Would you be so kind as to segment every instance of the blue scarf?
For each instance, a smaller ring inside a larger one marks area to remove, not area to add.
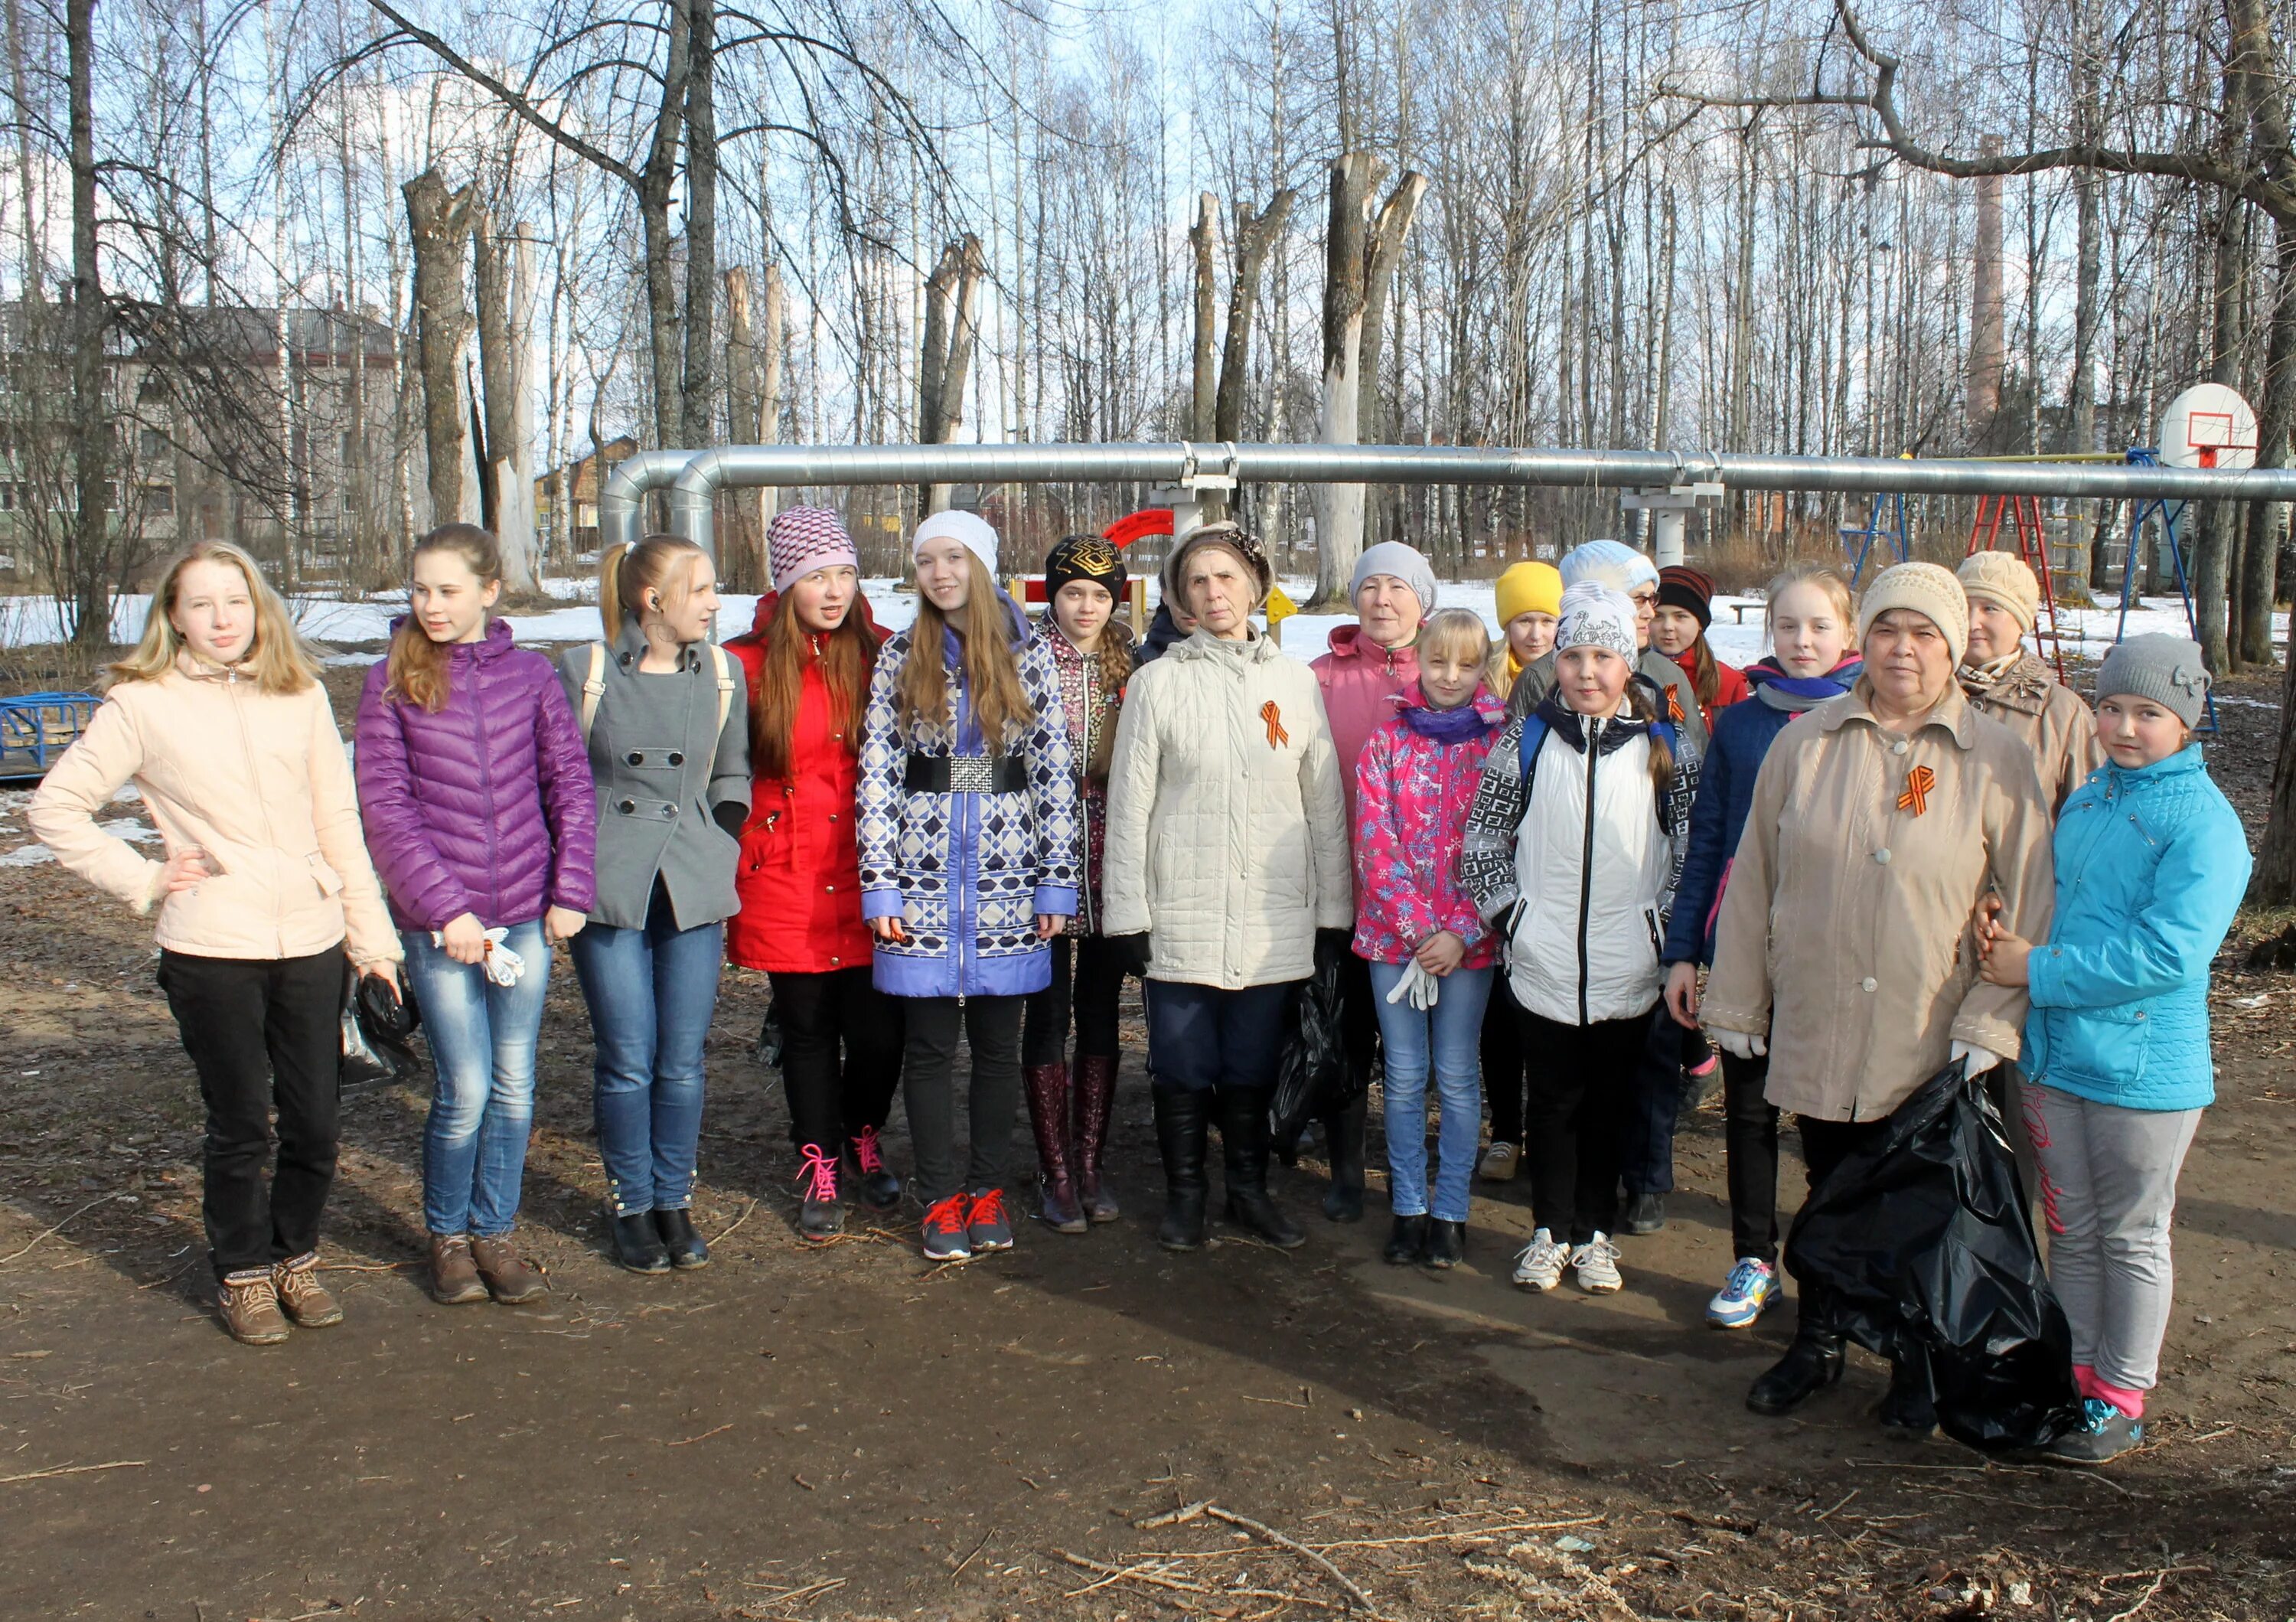
[[[1795,714],[1849,692],[1862,672],[1862,656],[1853,652],[1846,656],[1833,670],[1816,677],[1795,677],[1785,673],[1773,656],[1766,657],[1743,671],[1749,684],[1761,701],[1774,709]]]
[[[1406,701],[1410,697],[1424,697],[1416,686],[1396,698],[1404,724],[1417,734],[1445,746],[1487,736],[1504,724],[1504,713],[1485,713],[1481,704],[1489,696],[1481,687],[1467,703],[1449,709],[1438,709]]]

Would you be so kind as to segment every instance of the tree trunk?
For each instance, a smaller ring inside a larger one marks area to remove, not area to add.
[[[674,271],[677,240],[669,224],[669,207],[683,133],[691,59],[691,14],[695,5],[710,0],[671,0],[662,93],[637,191],[644,248],[644,277],[647,304],[652,392],[657,446],[677,448],[683,436],[680,311]]]
[[[413,248],[417,363],[423,399],[423,421],[431,526],[458,520],[463,512],[464,462],[469,454],[463,410],[460,356],[473,324],[463,301],[463,254],[475,195],[469,186],[450,193],[435,168],[423,171],[401,187],[408,211]]]
[[[1407,171],[1383,203],[1373,225],[1366,250],[1364,309],[1358,360],[1359,399],[1357,427],[1359,443],[1366,433],[1372,444],[1389,442],[1381,409],[1380,379],[1389,291],[1401,258],[1404,244],[1429,183],[1423,175]]]
[[[1285,187],[1256,216],[1250,214],[1241,199],[1234,204],[1236,263],[1225,333],[1219,380],[1216,396],[1213,438],[1229,442],[1240,438],[1248,381],[1250,340],[1257,303],[1258,286],[1268,254],[1280,236],[1297,198],[1296,189]]]
[[[2276,227],[2276,287],[2269,324],[2263,391],[2259,404],[2258,468],[2289,466],[2291,433],[2296,430],[2296,225]],[[2247,504],[2247,540],[2243,558],[2237,604],[2238,658],[2246,664],[2267,667],[2273,660],[2271,630],[2281,535],[2290,512],[2287,504],[2258,502]]]
[[[1366,150],[1344,152],[1331,164],[1323,325],[1323,381],[1317,438],[1326,445],[1351,445],[1358,442],[1359,373],[1365,309],[1369,192],[1376,178],[1377,158]],[[1311,488],[1316,529],[1317,583],[1310,610],[1335,610],[1346,602],[1349,581],[1361,547],[1365,491],[1361,484],[1319,484]]]
[[[971,234],[946,246],[926,286],[926,307],[918,375],[919,443],[948,444],[964,420],[964,396],[977,333],[977,303],[985,262],[978,239]],[[950,504],[953,486],[943,483],[920,487],[920,516],[945,510]]]
[[[684,365],[680,395],[681,446],[698,451],[715,440],[715,303],[717,293],[716,223],[718,171],[718,135],[714,112],[715,0],[688,0],[688,75],[685,86],[685,184]]]
[[[1197,221],[1188,233],[1193,254],[1193,324],[1192,362],[1192,408],[1185,438],[1201,440],[1212,437],[1216,420],[1216,378],[1214,363],[1216,308],[1215,255],[1218,231],[1217,201],[1212,193],[1200,193]]]
[[[107,316],[98,256],[97,168],[94,145],[93,84],[95,45],[93,37],[94,0],[67,0],[66,19],[73,270],[70,332],[73,463],[78,511],[70,517],[70,584],[76,609],[72,641],[83,648],[109,643],[112,582],[107,567],[108,489],[114,425],[104,396],[104,347]]]
[[[754,340],[758,347],[759,394],[758,435],[759,443],[779,443],[783,412],[785,306],[784,287],[776,264],[769,260],[764,269],[764,286],[759,327]],[[782,492],[775,487],[763,487],[758,494],[760,523],[769,526],[778,511]]]
[[[531,248],[521,234],[500,233],[489,209],[474,206],[470,217],[480,381],[483,392],[480,479],[486,521],[498,540],[505,587],[516,594],[537,591],[533,555],[533,518],[530,484],[523,484],[527,464],[524,401],[529,369],[523,361],[532,291]]]
[[[2247,900],[2254,906],[2285,906],[2296,904],[2296,650],[2292,650],[2284,668],[2278,724],[2278,740],[2268,802],[2267,823],[2256,858]]]
[[[1989,176],[1976,180],[1976,225],[1970,343],[1967,364],[1964,428],[1968,445],[1973,449],[1985,440],[1999,411],[2005,347],[2001,180]],[[2000,136],[1988,135],[1980,141],[1980,154],[1997,157],[2003,148]]]
[[[728,403],[728,443],[738,445],[759,442],[756,380],[756,350],[750,278],[747,268],[735,265],[723,274],[727,316],[726,381]],[[727,590],[746,594],[766,590],[769,585],[763,561],[763,530],[758,491],[741,490],[725,495],[727,535],[718,564]]]
[[[496,488],[496,528],[506,585],[511,591],[532,594],[540,591],[540,553],[536,520],[532,461],[534,378],[532,325],[537,295],[536,240],[530,225],[516,226],[510,278],[507,332],[510,375],[510,409],[502,432],[489,431],[488,441]]]
[[[2206,504],[2201,513],[2191,565],[2195,611],[2205,662],[2210,671],[2220,676],[2238,669],[2238,647],[2228,640],[2229,584],[2240,508],[2236,503],[2216,501]],[[2243,340],[2246,266],[2244,249],[2245,205],[2238,197],[2225,196],[2213,234],[2212,381],[2228,387],[2238,388]]]

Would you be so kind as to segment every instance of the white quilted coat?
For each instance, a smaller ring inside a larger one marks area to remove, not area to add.
[[[1571,1027],[1648,1014],[1663,987],[1660,962],[1673,847],[1654,810],[1648,735],[1638,732],[1616,749],[1582,752],[1558,732],[1550,732],[1542,743],[1515,851],[1521,905],[1510,937],[1510,987],[1521,1008]]]
[[[1346,807],[1333,746],[1314,673],[1264,638],[1226,643],[1199,631],[1134,675],[1121,711],[1109,783],[1103,889],[1107,935],[1152,934],[1151,978],[1233,989],[1307,979],[1313,969],[1315,930],[1349,927],[1353,918]]]

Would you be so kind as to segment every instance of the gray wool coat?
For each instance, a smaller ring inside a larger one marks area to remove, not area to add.
[[[666,886],[676,925],[682,930],[722,921],[739,909],[734,879],[740,845],[712,816],[718,806],[750,804],[747,705],[741,662],[727,654],[724,662],[732,685],[721,725],[718,670],[708,643],[685,644],[676,673],[641,673],[636,667],[646,648],[643,630],[627,623],[603,660],[603,689],[587,741],[597,809],[596,899],[589,922],[618,928],[644,928],[657,875]],[[562,654],[559,673],[578,719],[582,715],[593,644],[582,644]]]

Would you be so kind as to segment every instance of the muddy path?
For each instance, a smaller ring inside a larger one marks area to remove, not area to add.
[[[605,1260],[585,1021],[563,954],[552,990],[521,1235],[554,1288],[542,1308],[437,1307],[420,1290],[419,1088],[355,1091],[325,1251],[350,1321],[264,1352],[235,1347],[213,1324],[199,1247],[196,1095],[152,971],[148,930],[45,864],[0,864],[0,1617],[848,1618],[1451,1617],[2290,1617],[2296,1593],[2296,977],[2221,975],[2217,996],[2221,1093],[2188,1162],[2178,1219],[2179,1297],[2147,1448],[2106,1477],[1986,1462],[1948,1442],[1895,1443],[1873,1421],[1885,1372],[1870,1357],[1789,1422],[1747,1414],[1742,1390],[1784,1342],[1790,1314],[1738,1336],[1705,1329],[1702,1306],[1729,1264],[1719,1115],[1685,1118],[1669,1227],[1626,1244],[1624,1294],[1524,1296],[1506,1275],[1531,1224],[1520,1185],[1477,1190],[1468,1266],[1447,1275],[1383,1266],[1382,1177],[1359,1228],[1324,1223],[1315,1155],[1276,1182],[1310,1240],[1289,1255],[1230,1233],[1199,1256],[1168,1257],[1152,1240],[1157,1173],[1134,1004],[1111,1157],[1125,1220],[1078,1240],[1029,1227],[1013,1254],[934,1272],[915,1255],[913,1207],[823,1249],[796,1241],[792,1156],[776,1079],[752,1061],[763,979],[729,973],[716,1028],[697,1216],[716,1252],[702,1274],[641,1279]],[[0,863],[27,844],[20,796],[0,795]],[[2271,712],[2227,707],[2228,754],[2269,725]]]

